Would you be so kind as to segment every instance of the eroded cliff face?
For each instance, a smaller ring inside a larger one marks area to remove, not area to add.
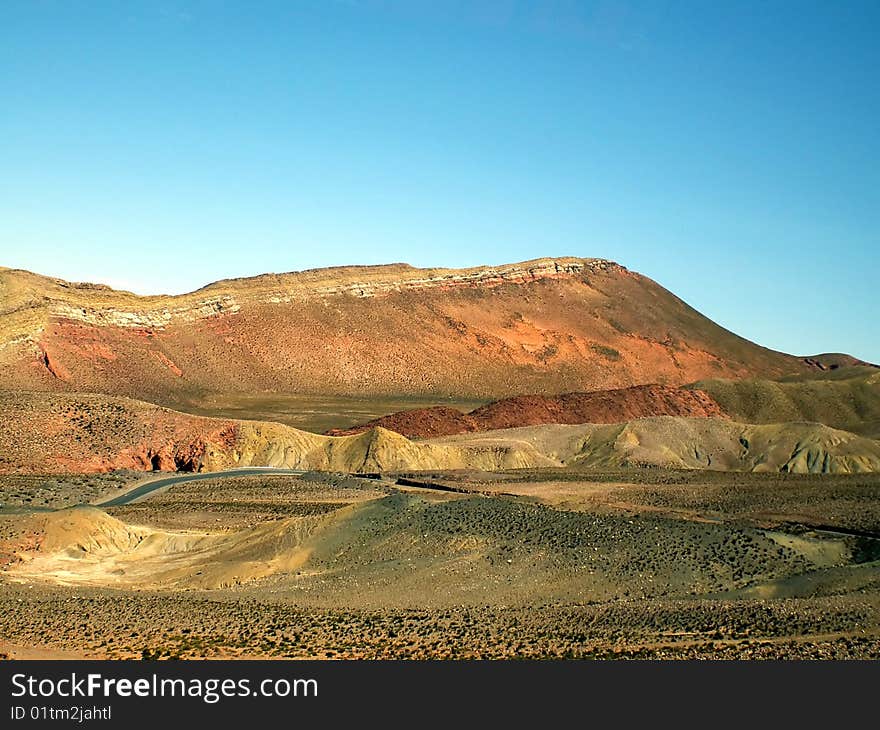
[[[324,269],[219,282],[192,293],[173,297],[142,297],[101,287],[73,284],[22,272],[0,271],[0,387],[111,393],[172,403],[194,393],[271,391],[347,395],[379,394],[496,397],[521,393],[552,393],[619,387],[657,382],[674,386],[706,377],[784,374],[807,368],[800,360],[761,348],[718,327],[653,282],[610,261],[598,259],[550,258],[509,265],[468,269],[417,269],[404,265]]]
[[[539,281],[565,279],[581,276],[586,272],[625,270],[617,263],[600,259],[542,259],[516,264],[459,270],[421,270],[399,265],[384,267],[364,267],[360,277],[355,269],[323,270],[344,272],[336,278],[320,278],[313,281],[311,286],[304,287],[301,278],[291,275],[279,277],[281,286],[262,293],[258,300],[273,303],[288,303],[296,300],[341,295],[350,295],[362,298],[382,297],[401,292],[444,291],[463,288],[490,289],[507,284],[526,284]]]
[[[346,267],[257,277],[219,282],[191,294],[163,297],[139,297],[105,287],[77,284],[20,273],[31,279],[28,307],[45,309],[47,317],[103,327],[109,326],[150,330],[160,330],[170,325],[196,321],[239,312],[243,304],[283,304],[346,295],[362,298],[384,297],[394,293],[469,288],[491,289],[506,284],[524,284],[543,280],[571,278],[589,271],[624,270],[618,264],[600,259],[542,259],[518,264],[458,270],[433,269],[422,270],[403,265],[364,267]],[[12,313],[10,308],[0,308],[0,315]],[[211,295],[213,289],[228,289]]]
[[[153,310],[146,309],[142,310],[124,309],[112,306],[97,307],[91,306],[72,306],[63,302],[53,301],[48,302],[49,316],[57,319],[74,321],[102,327],[107,326],[152,330],[162,329],[176,322],[180,323],[189,322],[225,314],[232,314],[240,310],[240,306],[232,295],[213,297],[174,307],[164,307]]]
[[[94,394],[77,394],[0,391],[0,472],[62,473],[67,472],[105,472],[115,470],[154,471],[201,471],[221,454],[233,453],[240,436],[240,423],[229,419],[207,419],[176,412],[143,402]]]

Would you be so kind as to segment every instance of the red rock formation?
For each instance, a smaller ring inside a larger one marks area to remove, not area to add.
[[[44,348],[40,348],[40,354],[38,362],[47,370],[50,375],[59,380],[64,381],[68,381],[70,377],[64,366],[57,362],[54,356],[50,356],[48,350]]]
[[[430,438],[465,433],[543,424],[616,423],[649,416],[726,417],[719,405],[705,391],[656,385],[647,385],[622,389],[569,393],[556,396],[525,395],[499,400],[480,407],[466,414],[451,408],[439,407],[398,412],[348,429],[329,430],[328,435],[346,435],[363,431],[378,425],[411,438]]]
[[[37,393],[13,393],[0,391],[0,472],[68,473],[104,472],[119,469],[143,471],[198,471],[208,449],[231,450],[236,443],[238,426],[235,421],[197,417],[165,409],[142,402],[90,394],[80,395]]]

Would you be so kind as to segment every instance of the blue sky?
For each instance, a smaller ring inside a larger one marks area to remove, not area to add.
[[[219,278],[351,263],[408,262],[420,266],[494,264],[548,255],[604,256],[650,276],[723,325],[764,345],[800,354],[843,350],[880,363],[880,312],[874,292],[880,282],[880,2],[588,2],[448,1],[132,2],[5,0],[0,5],[0,263],[76,280],[102,281],[143,293],[187,291]]]

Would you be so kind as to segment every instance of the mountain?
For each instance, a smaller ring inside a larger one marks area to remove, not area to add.
[[[626,387],[650,383],[675,386],[710,378],[778,377],[830,368],[833,360],[806,360],[763,348],[721,328],[650,279],[612,262],[598,259],[550,258],[508,265],[467,269],[418,269],[404,264],[324,269],[222,281],[185,295],[143,297],[99,285],[71,283],[18,270],[0,269],[0,388],[16,390],[97,392],[135,397],[169,405],[212,392],[239,393],[270,392],[352,395],[456,396],[489,399],[525,393],[544,394]]]

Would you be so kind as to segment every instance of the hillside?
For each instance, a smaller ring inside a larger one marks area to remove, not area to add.
[[[719,327],[653,281],[612,262],[595,259],[561,258],[470,269],[417,269],[404,264],[326,269],[222,281],[185,295],[142,297],[96,285],[70,283],[16,270],[0,269],[0,387],[8,389],[110,393],[172,405],[209,393],[279,392],[352,395],[388,394],[495,398],[523,393],[546,394],[625,387],[648,383],[679,385],[707,378],[773,377],[808,372],[829,366],[764,349]]]
[[[141,471],[212,471],[243,466],[273,466],[297,469],[346,472],[368,472],[470,468],[491,470],[524,467],[553,466],[557,464],[527,446],[497,447],[416,443],[385,429],[373,429],[358,435],[336,438],[314,434],[276,423],[196,417],[127,398],[90,394],[0,393],[0,473],[91,473],[122,469]]]
[[[820,423],[875,438],[880,437],[880,371],[874,368],[866,368],[823,378],[798,379],[779,382],[755,379],[737,381],[714,379],[700,381],[693,386],[699,392],[706,392],[732,419],[750,423],[780,423],[792,421],[807,421]]]
[[[329,430],[328,435],[348,435],[380,426],[411,438],[427,438],[543,424],[618,423],[646,417],[667,416],[726,418],[743,423],[764,424],[794,422],[814,422],[874,438],[880,437],[880,372],[875,366],[863,366],[839,368],[775,381],[760,379],[731,380],[711,379],[680,387],[653,385],[550,396],[526,395],[500,399],[467,412],[444,406],[399,411],[349,427]]]
[[[680,418],[665,416],[614,424],[546,425],[448,437],[432,440],[433,445],[464,445],[495,449],[525,448],[532,449],[564,465],[598,469],[629,467],[651,467],[753,472],[814,473],[863,473],[880,471],[880,442],[819,424],[801,423],[751,425],[713,418]]]
[[[492,402],[466,413],[443,406],[398,412],[346,429],[329,430],[328,435],[348,435],[379,427],[391,430],[410,438],[426,438],[544,424],[616,423],[633,419],[654,416],[725,417],[724,411],[704,391],[656,385],[646,385],[627,388],[578,393],[566,393],[555,396],[521,395]]]
[[[563,425],[549,424],[416,441],[379,427],[354,435],[335,437],[317,435],[277,423],[225,420],[190,416],[129,399],[108,396],[35,393],[0,393],[0,473],[28,473],[99,472],[115,469],[212,471],[244,466],[273,466],[297,469],[357,473],[473,469],[491,471],[576,465],[599,468],[652,466],[740,471],[781,471],[801,473],[844,473],[880,471],[880,442],[817,424],[746,425],[718,418],[657,417],[614,424]]]
[[[96,472],[124,469],[136,470],[198,471],[213,450],[226,451],[237,442],[238,423],[232,420],[203,418],[177,412],[132,399],[91,394],[56,394],[40,392],[0,392],[0,473],[31,472],[41,473]]]

